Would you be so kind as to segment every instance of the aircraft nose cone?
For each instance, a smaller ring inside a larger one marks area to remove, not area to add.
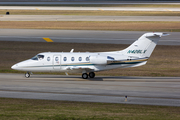
[[[16,69],[18,65],[16,64],[12,66],[11,69],[17,70]]]

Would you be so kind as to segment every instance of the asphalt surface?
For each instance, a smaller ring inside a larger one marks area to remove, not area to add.
[[[117,103],[132,104],[152,105],[175,106],[180,106],[180,77],[111,77],[99,76],[93,79],[89,79],[85,80],[78,76],[49,75],[32,75],[31,78],[25,78],[23,74],[6,74],[0,73],[0,97],[11,98],[39,99],[52,100],[78,101],[89,102]],[[125,101],[125,96],[127,96],[127,101]]]
[[[72,15],[0,15],[0,21],[180,21],[180,16],[90,16]]]
[[[180,1],[120,1],[114,0],[116,1],[102,1],[104,0],[96,1],[86,1],[88,0],[80,1],[70,1],[66,2],[58,0],[51,1],[45,0],[35,0],[37,1],[31,0],[26,0],[26,2],[23,1],[25,0],[16,0],[18,1],[12,0],[1,0],[0,3],[0,5],[109,5],[114,4],[112,5],[121,4],[180,4]],[[31,2],[32,1],[34,2]]]
[[[123,31],[106,31],[86,30],[50,30],[32,29],[0,29],[0,41],[16,41],[35,42],[47,42],[42,38],[49,38],[55,42],[77,43],[95,43],[114,44],[131,44],[136,40],[142,35],[147,32],[143,32]],[[162,37],[158,43],[158,45],[180,45],[180,36],[179,32],[169,32],[170,35],[168,36]]]
[[[149,7],[65,7],[57,6],[59,7],[53,6],[0,6],[0,9],[5,10],[90,10],[95,11],[93,10],[108,11],[180,11],[180,8],[170,7],[162,7],[164,8],[158,7],[151,7],[153,8]]]

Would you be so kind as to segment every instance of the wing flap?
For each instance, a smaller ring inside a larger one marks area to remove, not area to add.
[[[91,68],[86,66],[71,66],[73,67],[69,67],[65,70],[95,70]]]

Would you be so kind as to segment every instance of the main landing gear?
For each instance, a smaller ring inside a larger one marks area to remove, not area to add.
[[[82,76],[83,79],[87,79],[89,75],[89,77],[92,78],[96,77],[95,76],[95,73],[94,72],[90,72],[88,76],[88,74],[87,73],[83,73]]]

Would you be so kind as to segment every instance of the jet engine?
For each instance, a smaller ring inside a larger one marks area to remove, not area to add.
[[[103,65],[107,64],[107,56],[98,55],[94,55],[89,57],[90,59],[90,63],[94,64]]]

